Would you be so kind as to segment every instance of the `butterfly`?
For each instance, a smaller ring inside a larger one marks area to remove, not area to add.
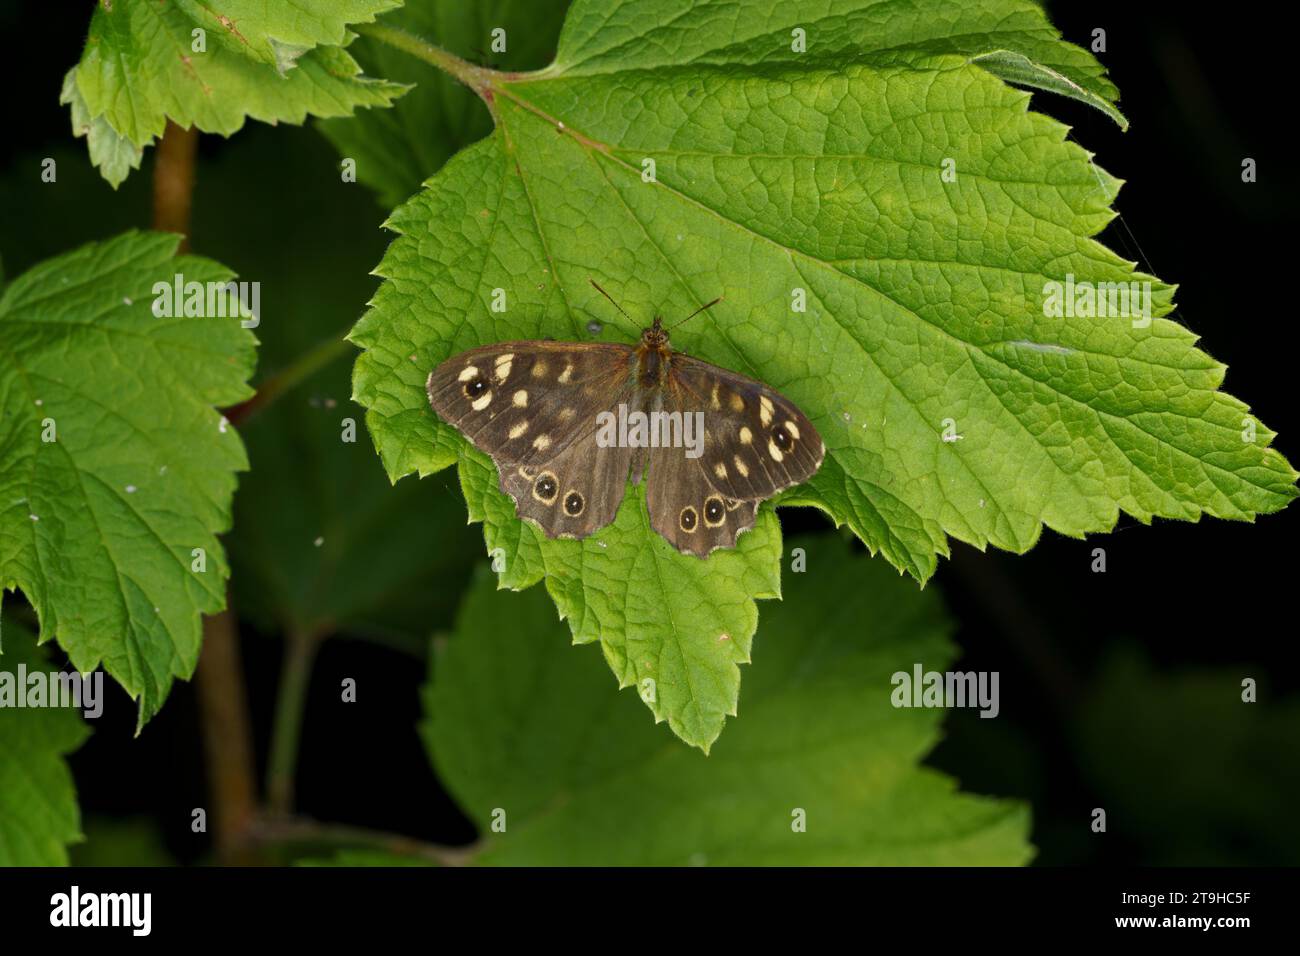
[[[429,375],[426,386],[431,409],[495,462],[501,489],[514,501],[518,516],[553,538],[583,538],[614,521],[630,474],[635,485],[645,478],[650,526],[680,551],[704,558],[718,548],[733,547],[739,534],[753,527],[760,502],[815,475],[825,456],[825,445],[811,422],[793,403],[763,383],[673,350],[661,318],[656,316],[636,345],[592,342],[510,341],[467,350],[440,363]],[[626,316],[610,295],[592,280],[592,285]],[[716,298],[691,316],[722,301]]]

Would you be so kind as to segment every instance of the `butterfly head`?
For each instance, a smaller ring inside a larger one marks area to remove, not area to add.
[[[669,337],[668,332],[663,327],[662,319],[656,315],[651,326],[643,330],[641,334],[641,342],[645,347],[658,351],[664,351],[668,348]]]

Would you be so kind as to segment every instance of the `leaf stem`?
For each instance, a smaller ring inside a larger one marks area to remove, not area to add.
[[[270,405],[284,393],[290,390],[349,350],[349,343],[344,337],[345,333],[341,332],[321,342],[260,384],[254,396],[246,401],[227,410],[227,417],[231,424],[238,426],[246,422],[258,412]]]
[[[403,51],[443,71],[471,89],[480,96],[495,116],[493,80],[510,75],[473,64],[404,30],[379,23],[358,23],[350,25],[351,30]]]
[[[312,668],[322,632],[310,632],[295,628],[288,632],[276,703],[267,773],[267,805],[274,814],[288,814],[292,809],[300,738]]]

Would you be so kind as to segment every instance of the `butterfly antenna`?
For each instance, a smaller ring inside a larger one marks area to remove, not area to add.
[[[613,304],[616,309],[621,313],[630,321],[634,321],[631,317],[602,287],[589,277],[589,281],[594,288]]]
[[[723,296],[719,296],[713,300],[703,305],[682,320],[670,327],[669,331],[676,328],[715,305],[723,301]]]

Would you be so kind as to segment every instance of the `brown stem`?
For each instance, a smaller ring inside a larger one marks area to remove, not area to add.
[[[204,619],[203,640],[196,681],[201,729],[203,733],[216,855],[220,862],[230,864],[248,863],[246,834],[257,813],[257,799],[251,729],[236,627],[233,614],[228,610]]]
[[[247,863],[246,831],[257,812],[257,796],[250,724],[234,615],[228,611],[203,619],[203,643],[196,675],[196,687],[207,769],[210,811],[217,858],[224,863]],[[181,251],[188,251],[198,132],[194,127],[182,128],[170,121],[158,146],[153,175],[153,228],[182,234]]]
[[[463,847],[450,847],[420,841],[403,835],[345,825],[322,823],[299,817],[266,816],[255,820],[250,830],[250,837],[255,843],[298,845],[323,844],[338,847],[363,847],[392,854],[427,859],[444,866],[462,866],[470,863],[481,847],[478,843]]]
[[[153,175],[153,229],[178,233],[184,236],[180,246],[180,252],[189,252],[190,245],[189,234],[198,132],[195,127],[183,128],[168,120],[164,135],[158,146]]]

